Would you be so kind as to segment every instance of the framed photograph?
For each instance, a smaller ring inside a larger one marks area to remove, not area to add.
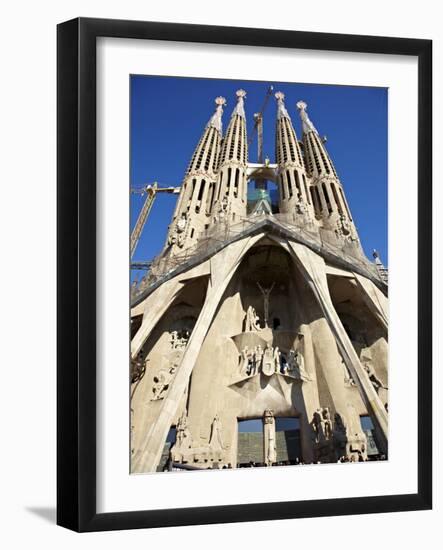
[[[427,40],[81,18],[58,25],[58,524],[76,532],[430,509],[432,505],[431,302],[431,166],[432,42]]]

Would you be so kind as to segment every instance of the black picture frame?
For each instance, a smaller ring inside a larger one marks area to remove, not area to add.
[[[59,24],[57,34],[58,59],[57,98],[57,178],[58,182],[57,219],[58,240],[57,335],[58,344],[57,393],[57,524],[79,532],[294,518],[401,511],[423,510],[432,508],[432,384],[431,380],[432,318],[432,77],[432,44],[430,40],[334,34],[151,22],[79,18]],[[96,41],[98,37],[143,39],[351,52],[408,55],[418,58],[418,364],[418,489],[416,494],[204,507],[107,513],[96,513],[96,252]]]

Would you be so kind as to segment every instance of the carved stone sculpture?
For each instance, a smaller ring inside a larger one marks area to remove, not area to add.
[[[188,222],[186,213],[184,212],[181,216],[177,221],[173,231],[170,235],[168,241],[169,245],[177,244],[179,247],[183,247],[186,231],[187,224]]]
[[[316,410],[313,415],[313,419],[311,423],[311,426],[313,430],[314,439],[316,443],[322,443],[320,442],[331,440],[333,431],[332,428],[332,423],[329,408],[325,407]]]
[[[264,446],[265,462],[267,466],[271,466],[273,464],[277,461],[276,436],[275,435],[275,420],[274,415],[272,410],[266,409],[263,416],[264,426]]]
[[[377,376],[375,370],[369,362],[367,359],[363,364],[363,367],[367,374],[369,379],[371,382],[376,392],[378,393],[380,389],[387,389],[383,384],[379,378]]]
[[[304,364],[304,358],[302,354],[299,350],[295,350],[291,349],[288,354],[287,360],[287,364],[285,372],[295,378],[305,381],[309,381],[310,379],[305,369]]]
[[[263,296],[264,304],[264,322],[266,329],[268,326],[269,310],[269,306],[270,294],[275,285],[274,281],[271,286],[267,289],[262,287],[259,282],[257,282],[257,286],[258,286]]]
[[[173,350],[183,350],[185,349],[191,334],[191,330],[185,328],[181,330],[173,330],[171,333],[171,346]]]
[[[248,332],[256,331],[260,330],[259,322],[259,318],[254,307],[253,306],[249,306],[246,313],[245,322],[245,331]]]
[[[254,353],[250,350],[249,350],[248,346],[244,346],[246,347],[241,351],[241,367],[240,369],[242,373],[248,375],[248,376],[252,374],[254,370]]]
[[[344,382],[346,386],[354,386],[356,385],[343,359],[341,359],[341,365],[343,370]]]
[[[263,354],[262,371],[265,375],[270,376],[275,373],[274,351],[272,347],[268,344],[267,345]]]
[[[175,374],[176,370],[176,364],[168,368],[160,370],[158,374],[153,377],[153,383],[152,392],[153,394],[151,398],[152,401],[157,400],[163,399]]]
[[[338,218],[335,232],[337,237],[351,242],[358,240],[354,233],[352,225],[342,213]]]
[[[281,371],[281,353],[278,347],[275,347],[273,353],[274,372],[276,373],[280,373]]]

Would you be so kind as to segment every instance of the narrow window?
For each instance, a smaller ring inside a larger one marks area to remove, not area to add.
[[[308,203],[311,204],[311,200],[310,195],[308,192],[307,184],[306,182],[306,178],[304,174],[302,174],[303,183]]]
[[[238,193],[239,177],[239,170],[237,167],[235,170],[235,174],[234,191],[234,197],[238,197]]]
[[[298,171],[294,171],[294,173],[298,195],[299,199],[302,196],[300,182],[300,177]]]
[[[288,195],[290,199],[293,195],[293,176],[292,171],[289,171],[285,174],[287,175],[288,187]]]
[[[343,211],[340,200],[339,200],[336,189],[335,184],[331,182],[331,187],[334,199],[338,209],[339,213],[343,215]]]
[[[328,212],[331,213],[333,211],[329,196],[329,194],[328,194],[325,182],[323,182],[322,185],[323,192],[324,196],[327,206]]]

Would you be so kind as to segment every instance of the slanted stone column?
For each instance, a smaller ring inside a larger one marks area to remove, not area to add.
[[[358,388],[369,413],[373,419],[379,444],[382,452],[387,453],[388,427],[388,415],[378,395],[368,377],[333,305],[328,289],[325,266],[323,258],[305,246],[294,242],[288,242],[294,254],[295,259],[313,292],[334,335],[341,354]]]
[[[158,416],[150,428],[133,459],[132,473],[139,473],[155,471],[160,458],[164,443],[182,397],[187,387],[189,379],[206,335],[218,306],[228,285],[245,253],[264,235],[260,234],[253,237],[249,237],[233,243],[223,249],[210,259],[211,273],[205,302],[195,325],[172,384],[163,400]]]

